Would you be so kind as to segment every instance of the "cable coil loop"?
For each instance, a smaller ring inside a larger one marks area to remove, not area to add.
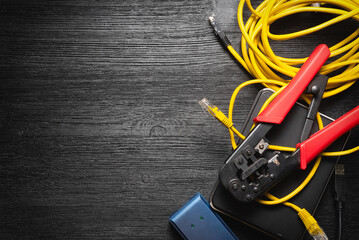
[[[315,6],[316,0],[264,0],[255,10],[252,6],[250,0],[240,0],[237,15],[239,27],[242,33],[241,42],[241,48],[242,57],[234,50],[232,46],[228,46],[229,51],[254,78],[263,79],[271,79],[288,83],[289,80],[283,79],[280,75],[288,76],[290,80],[298,72],[299,67],[294,66],[303,64],[307,58],[288,58],[275,55],[268,40],[283,41],[300,37],[317,32],[332,25],[348,19],[353,19],[359,23],[359,2],[354,0],[322,0],[319,8]],[[330,58],[338,58],[333,61],[323,66],[320,71],[321,74],[327,75],[339,70],[340,73],[330,77],[323,98],[330,97],[347,89],[354,84],[359,77],[359,27],[351,34],[336,44],[330,47],[331,54]],[[270,32],[270,27],[274,22],[287,16],[304,12],[319,12],[334,15],[332,19],[316,26],[292,33],[286,34],[274,34]],[[252,14],[244,24],[243,15],[244,6],[245,2]],[[279,89],[279,85],[263,83],[264,86],[271,88],[276,91]]]

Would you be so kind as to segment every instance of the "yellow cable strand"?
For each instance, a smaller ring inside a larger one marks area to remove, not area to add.
[[[287,206],[291,207],[296,211],[299,213],[302,210],[299,207],[293,204],[288,202],[284,202],[283,204]],[[266,196],[268,198],[272,200],[273,201],[275,201],[280,200],[278,198],[273,195],[269,193],[267,193]]]
[[[359,146],[356,146],[356,147],[346,150],[342,151],[332,152],[324,152],[323,151],[322,156],[341,156],[350,154],[356,152],[354,151],[359,151]]]

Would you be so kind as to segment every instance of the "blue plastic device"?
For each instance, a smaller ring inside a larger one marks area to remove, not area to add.
[[[184,239],[189,240],[204,240],[202,239],[211,240],[239,240],[220,217],[210,209],[210,207],[208,203],[203,197],[200,193],[196,193],[181,209],[172,214],[169,218],[170,222],[174,226]]]

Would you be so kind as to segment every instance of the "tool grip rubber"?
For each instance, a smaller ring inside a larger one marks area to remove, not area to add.
[[[310,138],[296,146],[300,148],[300,168],[304,170],[309,162],[312,160],[324,150],[333,142],[338,138],[351,129],[359,124],[359,105],[339,118],[322,129],[310,136]]]
[[[283,120],[294,104],[305,89],[311,81],[328,58],[330,54],[330,50],[325,44],[321,44],[315,48],[315,49],[303,65],[295,76],[280,94],[253,120],[257,123],[262,122],[280,124]]]

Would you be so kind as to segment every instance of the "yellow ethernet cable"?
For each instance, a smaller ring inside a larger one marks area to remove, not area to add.
[[[359,21],[359,2],[355,0],[324,0],[319,4],[314,0],[264,0],[255,10],[249,0],[240,0],[237,14],[238,24],[242,34],[240,48],[242,56],[234,49],[226,35],[221,29],[212,15],[209,19],[215,33],[235,59],[256,79],[244,82],[237,87],[233,93],[229,105],[228,118],[215,106],[210,104],[207,99],[200,101],[201,106],[208,111],[229,129],[230,138],[233,149],[237,148],[234,133],[242,139],[246,138],[233,126],[232,117],[235,100],[240,90],[244,87],[251,84],[259,84],[272,89],[276,92],[266,101],[261,111],[271,102],[290,81],[281,77],[276,73],[293,78],[300,68],[294,66],[303,64],[307,58],[289,58],[278,56],[274,53],[270,45],[269,39],[273,41],[283,41],[314,33],[332,25],[350,18]],[[359,77],[359,28],[336,44],[330,47],[330,58],[337,57],[335,60],[323,66],[319,72],[325,75],[331,74],[323,98],[327,98],[346,90],[354,84]],[[293,191],[286,196],[279,199],[269,193],[264,194],[269,200],[255,199],[260,203],[268,205],[283,204],[296,210],[307,229],[314,239],[327,240],[327,237],[314,218],[305,210],[287,201],[300,192],[311,180],[319,166],[322,156],[339,156],[349,154],[359,150],[359,146],[347,150],[335,152],[323,152],[317,159],[306,179]],[[334,15],[332,19],[313,27],[292,33],[278,35],[270,32],[270,25],[280,19],[290,15],[305,12],[319,12]],[[245,24],[243,18],[243,12],[245,2],[252,14]],[[269,149],[284,151],[294,151],[295,148],[280,146],[270,145]],[[316,116],[319,128],[323,128],[323,123],[318,112]],[[310,104],[311,100],[303,94],[303,100]]]
[[[298,215],[304,224],[308,232],[313,238],[315,240],[328,240],[328,238],[321,227],[320,227],[318,223],[315,219],[307,210],[303,208],[298,214]]]
[[[298,212],[298,215],[301,220],[305,226],[308,232],[313,238],[315,240],[328,240],[328,237],[315,219],[306,209],[302,209],[294,204],[289,202],[285,202],[282,204],[292,208],[293,209]],[[266,196],[274,201],[278,200],[276,197],[268,193],[267,192]]]
[[[218,107],[211,104],[208,100],[208,99],[205,98],[198,102],[201,106],[203,109],[207,111],[231,131],[235,132],[237,136],[244,140],[245,138],[238,130],[233,127],[233,125],[232,121],[225,116],[218,108]]]

